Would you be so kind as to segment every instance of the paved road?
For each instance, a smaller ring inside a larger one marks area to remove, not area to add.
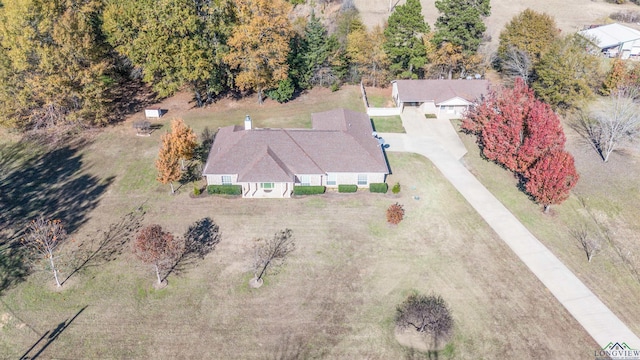
[[[380,134],[390,146],[387,151],[416,152],[430,159],[441,172],[503,240],[585,329],[602,348],[610,342],[625,342],[633,349],[640,349],[640,339],[547,248],[521,224],[517,218],[484,187],[458,160],[461,156],[459,147],[462,143],[458,137],[459,144],[449,138],[443,138],[442,134],[447,134],[446,130],[441,129],[443,123],[439,123],[440,132],[429,132],[432,126],[419,123],[429,121],[420,113],[406,109],[401,117],[407,134],[394,134],[388,133]],[[449,127],[454,128],[447,122]]]

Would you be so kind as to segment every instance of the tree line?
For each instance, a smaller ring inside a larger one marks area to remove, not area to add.
[[[132,96],[122,91],[133,82],[148,84],[158,97],[167,97],[182,89],[190,89],[196,104],[202,106],[229,92],[241,94],[257,93],[260,102],[267,96],[283,103],[298,93],[314,86],[327,86],[337,90],[341,84],[363,82],[373,85],[384,85],[392,78],[420,78],[433,75],[433,68],[452,76],[455,68],[466,74],[478,64],[473,59],[485,28],[481,19],[489,14],[489,1],[436,0],[441,15],[432,34],[424,20],[419,0],[409,0],[403,5],[395,7],[387,26],[366,29],[352,1],[343,1],[339,11],[322,18],[313,13],[305,17],[294,17],[293,7],[302,1],[269,0],[139,0],[135,1],[121,0],[4,0],[0,9],[0,125],[23,129],[35,129],[67,124],[86,126],[104,125],[115,121]],[[452,51],[464,54],[463,60],[451,65]]]

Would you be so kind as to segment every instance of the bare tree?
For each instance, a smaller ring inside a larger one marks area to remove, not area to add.
[[[46,220],[42,215],[31,222],[27,231],[27,235],[22,240],[23,244],[31,249],[36,254],[44,256],[49,262],[57,287],[61,286],[58,276],[58,271],[55,265],[54,257],[56,250],[67,238],[67,234],[60,220]]]
[[[524,80],[525,84],[528,84],[533,70],[533,66],[529,56],[525,51],[521,50],[511,45],[507,50],[501,64],[504,74],[510,77],[520,77]]]
[[[276,232],[272,239],[257,239],[258,244],[255,249],[254,270],[254,277],[251,282],[252,286],[258,287],[261,286],[263,277],[267,272],[270,267],[281,265],[284,261],[288,254],[292,252],[295,248],[295,243],[293,239],[292,229],[286,229]]]
[[[637,90],[631,89],[620,89],[612,93],[601,110],[593,112],[590,116],[585,114],[580,114],[574,123],[573,128],[586,138],[589,143],[600,156],[603,161],[607,162],[611,153],[617,149],[623,143],[636,137],[640,131],[640,108],[634,101],[637,96]]]
[[[175,237],[170,233],[164,231],[160,225],[153,224],[143,228],[139,233],[134,244],[134,253],[141,261],[153,265],[157,274],[158,285],[162,285],[164,278],[160,275],[172,266],[179,257],[184,253],[185,243],[183,238]]]
[[[589,263],[591,261],[596,252],[599,252],[601,248],[601,240],[599,237],[595,237],[591,235],[589,231],[585,225],[580,225],[582,226],[570,230],[570,234],[578,241],[581,248],[585,253]]]
[[[412,328],[419,332],[431,336],[434,350],[438,349],[439,341],[448,339],[451,335],[453,327],[453,319],[446,303],[442,297],[437,295],[428,296],[416,294],[412,294],[401,304],[397,307],[396,318],[396,325],[401,329]]]

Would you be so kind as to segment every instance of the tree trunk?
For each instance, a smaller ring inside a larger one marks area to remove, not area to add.
[[[175,191],[174,190],[173,184],[174,183],[170,182],[171,192],[171,194],[174,194]]]
[[[162,280],[161,278],[158,264],[154,264],[156,272],[158,283],[159,285],[162,284]]]
[[[49,253],[49,257],[50,263],[53,273],[56,283],[57,287],[61,287],[61,285],[59,281],[57,271],[54,264],[53,258],[53,254]]]
[[[267,268],[270,263],[270,260],[265,263],[265,264],[262,268],[262,269],[259,275],[256,276],[257,280],[260,280],[264,274]]]
[[[262,105],[264,101],[263,100],[263,90],[264,89],[260,88],[258,90],[258,104]]]
[[[450,67],[448,71],[448,79],[451,80],[452,78],[452,76],[453,68]]]
[[[549,211],[551,204],[545,204],[544,207],[544,212],[546,215]]]

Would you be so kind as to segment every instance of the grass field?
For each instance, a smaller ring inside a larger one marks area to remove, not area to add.
[[[52,174],[63,189],[42,200],[52,209],[62,194],[76,194],[75,201],[60,203],[71,209],[82,204],[74,218],[73,239],[61,254],[62,278],[68,277],[75,264],[73,252],[88,262],[65,282],[62,290],[54,290],[50,274],[39,270],[3,292],[0,299],[0,354],[9,358],[40,353],[40,358],[235,358],[268,359],[323,358],[417,359],[428,357],[398,345],[394,337],[393,317],[396,305],[413,291],[442,295],[450,305],[455,321],[455,334],[450,345],[438,355],[440,359],[549,358],[575,358],[577,353],[588,356],[597,345],[486,225],[427,159],[414,155],[388,154],[393,173],[387,182],[402,184],[401,194],[337,193],[284,200],[274,199],[247,200],[217,197],[190,198],[188,185],[173,196],[155,180],[153,165],[163,128],[146,137],[136,137],[129,122],[100,132],[85,144],[67,152],[62,160],[74,159],[74,164]],[[211,254],[168,278],[169,286],[161,291],[153,289],[154,273],[132,256],[128,234],[140,224],[158,223],[175,234],[182,234],[192,222],[209,215],[220,225],[222,240]],[[321,89],[284,106],[269,103],[260,108],[249,100],[238,103],[224,101],[207,109],[179,109],[179,98],[170,99],[162,105],[170,111],[159,123],[165,126],[172,116],[181,116],[195,129],[240,123],[248,112],[259,126],[300,126],[308,121],[310,112],[325,110],[339,105],[362,110],[356,87],[333,93]],[[298,247],[279,273],[267,277],[264,286],[256,291],[248,288],[254,240],[286,227],[293,229]],[[396,201],[405,205],[406,218],[399,226],[388,226],[383,218],[387,207]],[[76,178],[85,178],[92,189],[88,194],[82,187],[63,186]],[[32,175],[34,182],[51,183],[47,177]]]
[[[572,129],[565,127],[568,140],[567,147],[576,159],[576,167],[581,177],[570,198],[561,205],[552,207],[551,214],[546,214],[523,193],[518,190],[517,181],[511,174],[498,166],[482,159],[474,139],[469,135],[460,134],[466,146],[470,150],[463,160],[480,181],[540,240],[566,265],[635,333],[640,333],[640,308],[637,301],[640,296],[640,248],[640,208],[636,205],[640,202],[639,183],[636,175],[640,173],[640,163],[637,156],[623,151],[617,154],[606,164],[599,160],[596,153],[585,144]],[[601,247],[590,263],[572,232],[583,226],[587,228],[591,237],[605,237],[600,242]]]

